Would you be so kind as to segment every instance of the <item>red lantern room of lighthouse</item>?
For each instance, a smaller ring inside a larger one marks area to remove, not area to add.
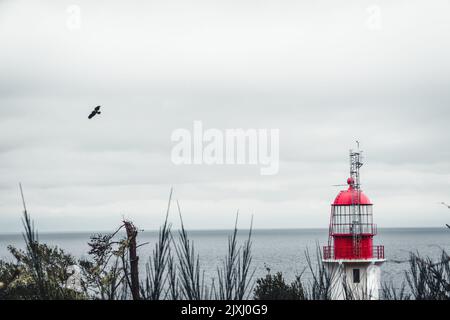
[[[347,180],[348,189],[339,192],[331,207],[328,245],[323,248],[323,260],[331,271],[335,273],[334,282],[346,280],[355,286],[355,292],[364,298],[378,299],[378,294],[380,282],[380,272],[379,267],[384,261],[384,246],[373,245],[373,239],[377,232],[377,228],[373,221],[373,204],[360,188],[360,177],[359,172],[362,165],[362,151],[354,151],[350,150],[350,176]],[[338,289],[343,287],[341,283],[335,283],[334,299],[342,299],[342,292]],[[336,276],[337,271],[341,274]]]

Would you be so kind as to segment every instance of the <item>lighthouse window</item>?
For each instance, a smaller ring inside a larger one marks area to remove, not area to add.
[[[353,269],[353,283],[360,283],[360,269]]]

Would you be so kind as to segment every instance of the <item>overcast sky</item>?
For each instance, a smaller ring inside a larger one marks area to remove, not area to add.
[[[40,231],[110,230],[119,224],[122,217],[131,218],[142,229],[157,229],[162,222],[171,186],[182,209],[186,226],[190,229],[232,228],[236,211],[240,210],[240,227],[247,228],[253,213],[255,228],[291,228],[328,227],[330,203],[341,188],[332,185],[345,183],[348,176],[348,151],[358,139],[365,153],[365,164],[362,170],[363,189],[375,205],[374,218],[379,227],[407,227],[442,226],[450,221],[449,210],[437,203],[450,200],[450,18],[450,1],[343,1],[338,5],[336,1],[226,0],[104,1],[38,1],[0,0],[0,233],[21,231],[21,206],[18,183],[22,181],[29,210]],[[171,160],[171,134],[177,127],[192,130],[193,120],[200,120],[205,128],[280,129],[280,169],[277,175],[262,177],[258,166],[175,166]],[[98,103],[104,107],[101,116],[89,121],[86,116]],[[72,4],[81,8],[80,28],[73,24]],[[178,226],[176,212],[172,211],[171,220]]]

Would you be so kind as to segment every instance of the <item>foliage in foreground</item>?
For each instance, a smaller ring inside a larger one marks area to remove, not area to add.
[[[281,272],[277,272],[275,275],[271,274],[270,268],[267,268],[267,275],[263,278],[258,279],[254,294],[254,298],[257,300],[306,300],[306,294],[301,280],[301,276],[297,276],[295,280],[291,284],[287,284]]]
[[[411,254],[410,261],[410,268],[409,272],[406,272],[406,278],[409,286],[415,299],[422,300],[446,300],[450,299],[450,257],[444,250],[441,255],[440,261],[435,262],[428,258],[423,258],[416,254]]]
[[[173,237],[168,219],[171,201],[170,195],[165,221],[159,232],[158,239],[146,264],[144,281],[139,280],[139,257],[136,249],[145,244],[138,244],[138,230],[131,221],[125,221],[111,234],[93,234],[88,244],[90,248],[88,259],[77,260],[57,247],[50,247],[39,242],[38,237],[24,203],[24,238],[26,246],[25,250],[8,247],[9,251],[14,257],[14,262],[0,261],[0,299],[27,299],[31,300],[44,299],[99,299],[116,300],[131,299],[135,300],[184,299],[198,300],[203,299],[249,299],[252,291],[251,284],[254,270],[251,266],[251,227],[247,238],[242,245],[238,244],[237,237],[238,233],[237,220],[233,233],[229,238],[228,251],[222,265],[217,268],[217,278],[206,285],[205,277],[200,264],[200,258],[195,249],[181,220],[181,228],[177,238]],[[124,237],[119,231],[126,230]],[[179,214],[181,219],[181,211],[178,205]]]
[[[98,234],[91,236],[89,258],[78,260],[57,247],[51,247],[40,242],[24,203],[24,212],[23,223],[25,231],[23,235],[26,246],[24,250],[9,246],[8,249],[14,258],[14,262],[0,261],[0,299],[50,300],[55,299],[103,299],[107,300],[140,299],[152,300],[171,299],[175,300],[186,299],[192,300],[211,299],[243,300],[253,298],[259,300],[330,300],[331,284],[330,276],[322,261],[319,248],[316,254],[317,261],[313,263],[307,250],[305,255],[311,280],[305,281],[302,276],[303,272],[288,284],[280,272],[273,274],[269,268],[265,277],[256,280],[256,285],[253,291],[253,278],[255,270],[252,266],[251,242],[252,228],[243,244],[239,245],[237,239],[237,218],[233,233],[228,237],[228,252],[217,269],[216,277],[206,282],[204,272],[201,267],[200,258],[184,227],[179,206],[178,211],[181,222],[181,229],[178,233],[178,238],[173,236],[168,218],[171,202],[170,196],[165,221],[159,232],[158,238],[146,263],[144,280],[139,279],[137,248],[145,244],[138,244],[138,230],[131,221],[124,221],[112,234]],[[403,300],[407,299],[430,300],[443,300],[450,299],[450,258],[444,250],[439,261],[435,262],[428,258],[423,258],[416,254],[410,254],[409,269],[404,272],[406,281],[399,290],[392,283],[382,285],[382,299]],[[346,299],[353,299],[350,293]],[[119,233],[125,229],[125,235]]]

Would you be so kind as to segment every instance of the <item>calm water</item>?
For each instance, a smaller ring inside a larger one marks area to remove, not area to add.
[[[273,271],[281,271],[289,281],[306,267],[305,254],[306,248],[315,255],[316,244],[325,245],[327,241],[328,231],[324,229],[297,229],[293,230],[253,230],[253,265],[256,269],[255,277],[263,277],[266,273],[265,265]],[[450,251],[450,230],[443,228],[416,228],[412,229],[381,229],[375,239],[375,243],[384,245],[387,261],[383,266],[383,280],[393,280],[397,287],[404,279],[403,271],[408,268],[407,259],[411,251],[418,252],[422,255],[438,258],[442,249]],[[194,241],[195,248],[200,255],[201,265],[207,277],[215,276],[216,270],[227,251],[227,238],[231,231],[222,231],[189,231],[190,238]],[[49,233],[40,235],[40,241],[49,244],[58,246],[77,257],[87,257],[88,247],[87,242],[91,233]],[[7,250],[7,244],[23,248],[24,243],[21,234],[0,235],[0,258],[10,261],[11,257]],[[150,244],[139,248],[140,261],[142,270],[157,238],[157,232],[142,232],[138,238],[140,243],[150,242]],[[246,237],[246,231],[241,231],[239,239],[242,243]]]

